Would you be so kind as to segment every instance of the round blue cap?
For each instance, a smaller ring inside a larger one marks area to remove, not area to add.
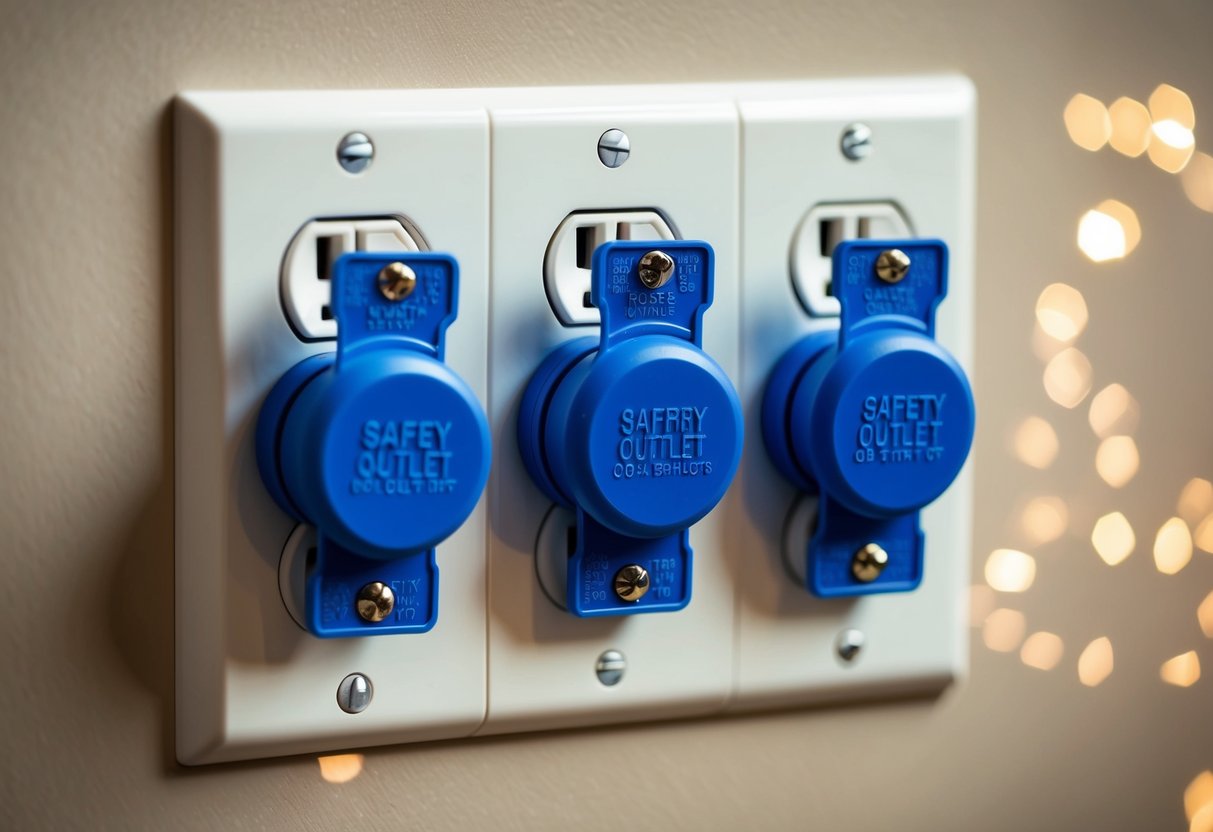
[[[627,340],[595,355],[565,377],[553,395],[545,421],[544,440],[547,463],[560,490],[602,525],[632,537],[660,537],[688,527],[703,517],[722,499],[736,471],[742,448],[742,418],[737,394],[721,367],[701,350],[679,338],[652,335]]]
[[[882,329],[854,336],[841,351],[835,346],[815,360],[794,393],[788,413],[792,451],[798,464],[813,476],[821,490],[856,513],[873,517],[892,516],[920,509],[940,496],[960,472],[972,444],[975,416],[972,392],[962,368],[944,348],[920,333]]]
[[[421,353],[406,351],[370,351],[345,357],[337,368],[315,376],[299,393],[282,423],[278,449],[282,482],[287,495],[303,516],[342,546],[367,556],[389,558],[433,547],[457,529],[475,507],[486,482],[491,452],[487,419],[472,390],[450,367]]]

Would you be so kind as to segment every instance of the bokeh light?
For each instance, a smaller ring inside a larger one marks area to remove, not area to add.
[[[1184,792],[1184,808],[1186,817],[1192,823],[1188,832],[1208,832],[1213,829],[1213,772],[1206,770],[1195,777],[1186,788]]]
[[[1131,525],[1125,516],[1120,512],[1112,512],[1101,517],[1096,521],[1091,537],[1092,545],[1101,559],[1110,566],[1114,566],[1124,561],[1133,552],[1136,542],[1135,535]]]
[[[1041,417],[1032,416],[1025,419],[1016,429],[1013,442],[1016,456],[1021,462],[1030,467],[1043,470],[1051,466],[1059,452],[1059,441],[1056,433],[1050,423]]]
[[[1040,496],[1029,501],[1023,511],[1021,518],[1021,527],[1024,534],[1031,544],[1039,545],[1055,541],[1065,533],[1069,522],[1069,514],[1067,504],[1061,498],[1054,496]]]
[[[1109,114],[1111,125],[1110,145],[1119,152],[1127,156],[1136,157],[1145,152],[1150,141],[1151,116],[1144,104],[1127,97],[1120,97],[1109,106]]]
[[[1052,338],[1065,342],[1073,341],[1082,333],[1088,323],[1088,310],[1082,294],[1073,287],[1063,283],[1053,283],[1046,287],[1039,296],[1036,305],[1036,318],[1042,330]]]
[[[1045,367],[1043,381],[1046,393],[1057,404],[1070,409],[1077,407],[1086,398],[1091,388],[1093,369],[1087,357],[1078,349],[1070,347],[1057,354]]]
[[[1168,119],[1151,124],[1151,139],[1148,149],[1148,157],[1157,167],[1169,173],[1179,173],[1188,164],[1194,153],[1195,147],[1195,139],[1191,130],[1171,119]]]
[[[1205,598],[1199,606],[1197,612],[1198,621],[1202,631],[1206,637],[1213,638],[1213,590]]]
[[[1189,687],[1200,679],[1200,659],[1195,651],[1189,651],[1165,661],[1160,669],[1160,676],[1165,683],[1181,687]]]
[[[1013,652],[1021,645],[1026,629],[1026,619],[1020,611],[1007,608],[999,608],[991,612],[983,624],[983,641],[989,650],[1007,653]]]
[[[1137,246],[1141,238],[1141,227],[1135,212],[1125,203],[1108,198],[1080,218],[1077,238],[1078,246],[1088,258],[1095,262],[1103,262],[1127,257]]]
[[[347,783],[357,777],[363,771],[364,757],[360,754],[342,754],[318,757],[318,761],[322,778],[327,782],[335,784]]]
[[[1111,436],[1101,441],[1096,453],[1095,466],[1100,477],[1111,487],[1120,488],[1127,484],[1136,474],[1140,465],[1140,458],[1136,444],[1131,436]]]
[[[1064,110],[1063,117],[1067,132],[1073,142],[1081,148],[1091,151],[1099,151],[1108,141],[1113,130],[1107,107],[1099,99],[1080,93],[1071,98]]]
[[[1140,408],[1137,401],[1124,386],[1118,383],[1113,383],[1100,390],[1092,399],[1088,416],[1089,423],[1096,435],[1103,439],[1116,434],[1127,435],[1134,433],[1138,426],[1140,415]]]
[[[1190,524],[1196,525],[1213,510],[1213,483],[1203,478],[1196,477],[1189,480],[1182,489],[1177,504],[1177,514]]]
[[[1213,513],[1207,516],[1198,524],[1193,537],[1193,541],[1195,546],[1205,552],[1209,553],[1213,553]]]
[[[1181,518],[1172,517],[1163,524],[1157,533],[1153,549],[1155,563],[1159,572],[1169,575],[1178,574],[1192,559],[1193,545],[1188,526]]]
[[[1025,640],[1020,651],[1021,661],[1026,665],[1033,668],[1047,671],[1052,669],[1058,665],[1064,653],[1064,645],[1062,639],[1056,634],[1045,631],[1035,632]]]
[[[1034,581],[1036,570],[1035,559],[1030,555],[1021,551],[1010,549],[996,549],[987,559],[984,572],[987,583],[994,589],[1001,592],[1014,593],[1022,592],[1028,589]]]
[[[1114,657],[1111,641],[1106,637],[1101,637],[1094,640],[1087,645],[1079,656],[1077,669],[1080,682],[1084,685],[1090,687],[1098,686],[1112,673],[1114,665]]]
[[[1195,153],[1181,173],[1181,181],[1185,194],[1193,205],[1201,210],[1208,212],[1213,212],[1213,156],[1203,153]]]
[[[1195,128],[1195,114],[1192,102],[1188,94],[1178,88],[1168,84],[1160,84],[1153,92],[1148,100],[1148,107],[1151,117],[1154,122],[1169,120],[1173,121],[1190,131]]]

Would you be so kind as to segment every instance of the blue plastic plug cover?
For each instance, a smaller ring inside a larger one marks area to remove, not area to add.
[[[600,340],[581,339],[563,344],[541,365],[524,394],[519,420],[520,450],[534,481],[555,501],[578,510],[578,544],[569,564],[568,609],[582,617],[680,609],[690,600],[690,548],[686,530],[717,505],[730,484],[741,455],[742,419],[736,391],[719,365],[700,349],[702,316],[712,299],[713,253],[705,242],[610,242],[594,253],[591,296],[603,319]],[[652,589],[636,603],[618,600],[610,586],[617,569],[635,562],[649,570]],[[639,281],[639,259],[657,247],[675,260],[674,273],[667,284],[651,290]]]
[[[263,405],[257,430],[259,466],[270,493],[291,515],[318,528],[317,560],[309,572],[306,603],[309,629],[321,636],[424,631],[433,626],[437,613],[437,575],[433,548],[456,530],[475,508],[487,478],[491,447],[487,420],[470,387],[442,361],[444,332],[455,316],[458,282],[457,263],[446,254],[356,253],[341,256],[334,265],[333,307],[338,326],[337,354],[308,358],[283,376]],[[374,580],[390,584],[397,595],[396,611],[388,621],[369,623],[356,616],[354,599],[361,586]],[[402,263],[415,273],[415,289],[403,300],[391,300],[378,290],[379,272],[391,263]]]
[[[940,240],[866,241],[840,242],[834,253],[834,286],[843,310],[838,331],[810,335],[791,348],[773,372],[763,403],[763,439],[778,468],[807,492],[820,492],[818,523],[810,549],[809,586],[817,595],[828,596],[911,590],[922,580],[922,537],[916,512],[940,496],[956,478],[968,455],[974,431],[974,406],[970,384],[956,360],[933,339],[935,309],[946,293],[947,248]],[[868,542],[878,542],[890,555],[888,567],[872,582],[860,582],[849,570],[854,551]],[[882,252],[895,247],[909,255],[911,266],[903,279],[890,285],[876,275],[875,262]]]

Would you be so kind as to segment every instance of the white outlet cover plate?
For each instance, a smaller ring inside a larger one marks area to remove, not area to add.
[[[756,403],[774,358],[813,324],[794,296],[789,269],[790,243],[808,208],[821,201],[896,200],[921,234],[943,237],[952,247],[951,295],[940,309],[939,338],[968,366],[972,333],[973,92],[967,79],[947,78],[630,87],[412,91],[189,93],[177,109],[177,452],[176,497],[178,758],[193,763],[520,730],[705,714],[722,710],[937,689],[963,671],[970,483],[968,473],[926,514],[927,576],[917,593],[844,602],[820,602],[792,583],[779,561],[780,522],[794,495],[764,458]],[[439,624],[427,635],[318,641],[295,626],[278,592],[278,559],[293,526],[260,485],[251,435],[261,400],[280,373],[327,346],[298,340],[283,315],[278,288],[282,254],[295,232],[313,217],[409,216],[434,250],[453,253],[462,265],[459,317],[447,335],[448,360],[485,402],[493,433],[494,465],[486,498],[466,526],[437,550],[442,579]],[[543,290],[543,253],[558,223],[574,210],[660,209],[687,239],[706,239],[716,249],[716,301],[704,318],[705,347],[738,385],[748,423],[740,478],[720,506],[692,530],[696,583],[689,608],[677,613],[581,620],[559,609],[543,593],[535,576],[534,542],[549,505],[527,478],[515,445],[515,421],[520,393],[538,361],[564,339],[596,333],[593,327],[561,327]],[[355,129],[373,137],[376,159],[363,175],[346,174],[334,159],[338,140]],[[371,708],[354,717],[336,707],[336,685],[350,671],[366,672],[376,686]],[[872,125],[875,152],[859,164],[844,160],[837,147],[842,128],[856,119]],[[612,127],[627,131],[633,152],[622,168],[606,169],[596,158],[597,137]],[[858,661],[845,666],[836,660],[832,640],[845,627],[862,628],[869,639]],[[607,648],[624,652],[628,670],[614,688],[598,683],[593,665]]]
[[[193,93],[180,97],[176,111],[176,592],[177,759],[194,763],[470,735],[484,720],[486,695],[485,501],[462,528],[437,548],[441,620],[426,635],[321,640],[294,624],[278,591],[278,561],[294,523],[270,500],[256,469],[253,435],[257,414],[265,394],[284,371],[307,356],[332,350],[332,343],[303,343],[289,326],[278,289],[285,248],[300,228],[315,217],[408,215],[437,250],[459,252],[462,288],[457,319],[448,330],[446,360],[484,400],[487,388],[485,343],[488,305],[488,120],[483,108],[464,95],[382,92]],[[373,137],[375,161],[355,176],[339,167],[335,150],[343,135],[355,129]],[[364,713],[348,715],[336,703],[337,685],[350,672],[366,673],[374,685],[374,700]]]

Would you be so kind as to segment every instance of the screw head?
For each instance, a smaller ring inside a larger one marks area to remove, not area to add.
[[[356,599],[356,608],[359,616],[364,620],[370,623],[377,623],[382,621],[390,615],[394,607],[395,598],[392,590],[387,584],[380,582],[371,582],[361,588]]]
[[[651,290],[659,288],[667,283],[673,275],[675,270],[675,262],[671,256],[662,251],[655,250],[646,253],[640,259],[638,269],[640,282],[647,288]]]
[[[414,271],[402,262],[393,262],[383,267],[379,273],[377,280],[378,289],[385,299],[395,302],[402,301],[412,294],[416,286],[416,276]]]
[[[595,668],[598,679],[605,686],[614,686],[621,680],[626,669],[626,660],[622,653],[616,650],[607,650],[598,657]]]
[[[621,130],[613,128],[603,133],[599,139],[597,147],[598,156],[602,164],[609,168],[618,168],[627,160],[630,154],[630,138]]]
[[[846,158],[852,161],[858,161],[870,155],[873,149],[871,141],[872,135],[871,128],[862,123],[853,123],[845,128],[840,139],[840,150]]]
[[[352,174],[360,173],[370,165],[374,157],[374,149],[373,142],[366,134],[359,132],[351,132],[344,136],[339,143],[337,150],[337,158],[342,168]]]
[[[646,594],[650,586],[650,576],[646,569],[636,564],[630,564],[621,568],[616,574],[613,581],[613,587],[616,594],[622,601],[637,602]]]
[[[882,547],[875,543],[867,543],[854,554],[851,566],[852,573],[857,580],[866,583],[873,581],[882,573],[888,563],[889,557],[887,552]]]
[[[840,633],[835,642],[836,653],[843,661],[848,663],[852,662],[857,658],[865,643],[865,637],[862,631],[855,629],[846,629]]]
[[[900,282],[906,275],[911,265],[910,258],[902,251],[898,249],[891,249],[881,252],[875,263],[875,270],[878,278],[887,283],[894,284]]]
[[[369,678],[360,673],[353,673],[346,676],[339,685],[336,697],[339,707],[348,714],[359,714],[368,707],[373,697],[373,686]]]

